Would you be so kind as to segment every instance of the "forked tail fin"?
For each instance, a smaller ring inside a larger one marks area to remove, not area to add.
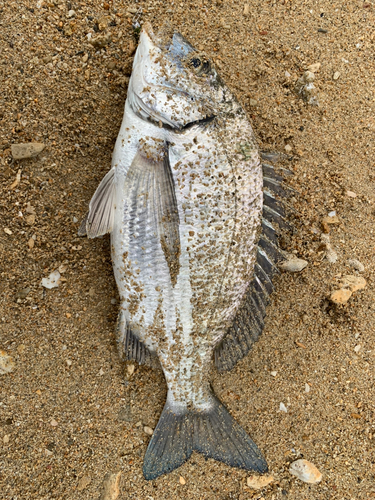
[[[159,421],[148,446],[144,460],[143,472],[145,479],[152,480],[181,466],[191,455],[193,450],[200,452],[206,457],[210,457],[231,466],[263,473],[268,471],[267,463],[256,445],[250,438],[245,431],[233,418],[218,398],[213,395],[212,404],[209,410],[204,411],[198,410],[187,410],[182,413],[175,412],[167,400]]]

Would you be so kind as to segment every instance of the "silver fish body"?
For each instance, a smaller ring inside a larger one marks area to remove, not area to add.
[[[261,228],[263,201],[263,176],[258,150],[250,123],[235,97],[220,79],[211,63],[198,53],[181,35],[155,36],[150,25],[144,25],[133,66],[123,120],[113,154],[112,169],[103,180],[90,203],[90,210],[81,232],[93,237],[110,232],[113,266],[121,300],[121,306],[117,334],[120,352],[142,361],[145,356],[157,356],[164,372],[168,388],[167,402],[146,453],[144,468],[145,478],[152,479],[181,465],[194,450],[231,465],[261,472],[267,470],[267,465],[256,446],[212,392],[209,383],[209,373],[215,349],[228,332],[253,277]]]

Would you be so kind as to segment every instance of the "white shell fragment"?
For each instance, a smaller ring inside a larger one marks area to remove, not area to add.
[[[60,275],[59,271],[55,271],[50,274],[48,278],[43,278],[41,284],[44,288],[51,289],[59,286],[60,282],[61,275]]]
[[[306,268],[308,264],[308,262],[302,259],[300,259],[293,255],[291,255],[288,260],[285,261],[279,264],[280,269],[290,272],[299,272]]]
[[[4,351],[0,349],[0,375],[6,374],[11,372],[14,370],[15,364],[12,357],[9,355]]]
[[[285,404],[281,402],[279,408],[280,411],[287,413],[288,410],[287,409],[285,405],[283,405]]]
[[[349,265],[353,268],[359,272],[363,272],[365,271],[365,267],[364,266],[359,260],[355,259],[349,259],[348,262]]]
[[[274,477],[271,475],[264,475],[262,476],[249,476],[247,479],[247,486],[252,489],[257,490],[263,489],[264,488],[274,481]]]
[[[317,469],[315,465],[308,461],[304,459],[299,459],[291,464],[289,470],[290,473],[295,476],[302,481],[306,483],[313,484],[319,483],[322,478],[321,472]]]

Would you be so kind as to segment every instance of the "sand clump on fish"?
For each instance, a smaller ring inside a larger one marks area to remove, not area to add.
[[[121,302],[116,334],[119,352],[122,359],[134,359],[141,363],[151,363],[155,356],[160,362],[168,387],[167,400],[146,452],[143,470],[146,479],[153,479],[178,467],[186,461],[194,450],[232,466],[263,473],[267,471],[267,463],[259,449],[211,390],[209,376],[213,360],[219,370],[229,370],[247,354],[263,329],[266,306],[273,288],[272,277],[277,271],[276,263],[284,258],[277,246],[277,229],[287,227],[278,197],[285,194],[281,176],[269,165],[262,165],[254,134],[244,111],[207,58],[194,49],[182,35],[165,31],[155,36],[150,25],[144,23],[129,85],[123,120],[114,150],[111,169],[103,179],[90,202],[89,211],[78,233],[93,238],[110,232],[113,267]]]

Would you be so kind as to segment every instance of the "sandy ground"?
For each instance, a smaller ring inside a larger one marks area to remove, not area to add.
[[[1,279],[0,348],[14,358],[15,371],[0,376],[0,499],[98,499],[106,473],[121,473],[119,499],[174,499],[355,500],[375,497],[375,429],[373,320],[375,308],[373,283],[375,238],[374,101],[374,1],[252,0],[245,16],[243,2],[229,0],[172,2],[149,0],[135,5],[108,1],[0,1],[0,225]],[[164,403],[166,388],[162,373],[135,364],[135,370],[120,363],[113,337],[118,306],[107,237],[89,241],[77,237],[77,230],[94,190],[109,168],[112,151],[120,125],[135,46],[131,22],[138,5],[143,8],[142,20],[150,20],[156,30],[167,20],[216,62],[221,74],[247,110],[262,149],[287,153],[293,158],[285,165],[295,173],[290,183],[299,193],[293,218],[297,233],[285,242],[287,249],[310,263],[300,274],[282,273],[268,313],[264,334],[249,355],[229,373],[212,375],[215,391],[265,454],[275,481],[257,492],[247,487],[249,474],[195,454],[183,467],[153,482],[144,481],[141,466],[149,438],[143,426],[155,427]],[[322,63],[314,78],[320,106],[309,106],[293,92],[297,80],[312,63]],[[367,288],[354,293],[346,305],[336,306],[327,299],[345,274],[365,277]],[[319,485],[307,485],[289,474],[289,463],[302,457],[314,463],[324,475]],[[10,144],[31,141],[46,143],[44,151],[33,159],[13,161]],[[340,223],[330,226],[330,242],[339,259],[330,264],[321,243],[322,219],[335,210]],[[58,289],[42,289],[41,280],[60,267],[63,279]],[[361,274],[347,263],[355,257],[365,266]],[[280,411],[280,402],[286,406],[287,413]]]

